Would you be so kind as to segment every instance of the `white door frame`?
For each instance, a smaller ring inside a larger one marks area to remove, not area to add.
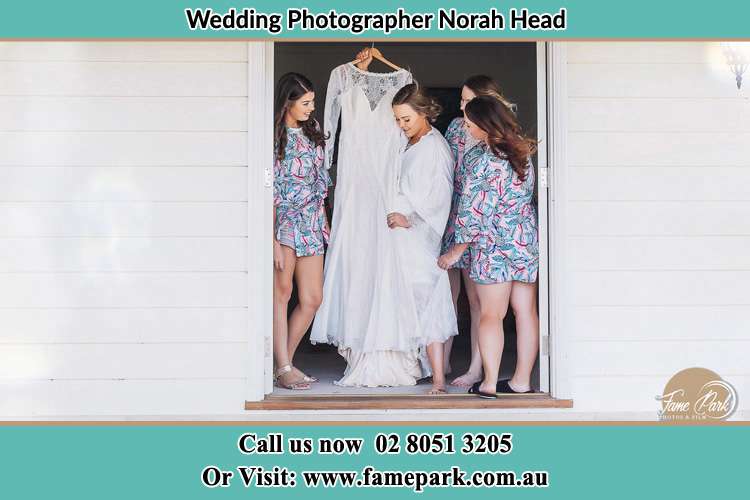
[[[272,391],[272,326],[273,310],[272,301],[273,285],[272,250],[273,214],[272,185],[273,131],[270,125],[273,121],[273,96],[274,90],[273,42],[248,42],[247,46],[248,58],[247,70],[248,90],[247,119],[248,189],[247,287],[248,299],[248,352],[246,401],[259,401]]]
[[[568,342],[563,325],[564,313],[559,292],[565,259],[564,230],[566,102],[567,93],[565,44],[558,42],[537,42],[537,72],[546,74],[546,85],[537,85],[537,109],[547,113],[539,112],[538,131],[541,140],[538,158],[540,177],[546,176],[548,190],[539,182],[540,220],[548,219],[547,230],[540,232],[540,344],[541,348],[540,367],[541,388],[556,398],[571,398],[570,380],[567,374]],[[273,230],[272,197],[272,128],[268,126],[273,120],[274,55],[273,42],[248,42],[248,264],[248,356],[246,401],[259,401],[272,391],[272,246],[270,236]]]

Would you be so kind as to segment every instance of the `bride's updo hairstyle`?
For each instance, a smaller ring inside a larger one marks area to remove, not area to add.
[[[392,106],[401,105],[408,105],[418,113],[424,114],[429,122],[433,123],[438,117],[442,111],[442,108],[435,99],[424,93],[417,83],[410,83],[401,88],[395,95],[392,101]]]
[[[499,157],[507,157],[517,175],[522,181],[526,179],[526,172],[529,167],[529,159],[536,150],[537,142],[523,134],[514,114],[508,107],[495,97],[483,96],[478,96],[467,103],[465,107],[465,115],[469,120],[488,135],[487,144],[495,155]]]

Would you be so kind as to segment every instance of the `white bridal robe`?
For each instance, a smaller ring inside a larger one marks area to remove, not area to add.
[[[360,70],[350,63],[333,69],[329,82],[325,108],[324,127],[329,136],[326,148],[327,166],[331,165],[339,118],[342,126],[339,139],[334,209],[331,226],[331,234],[325,261],[323,300],[313,324],[310,342],[334,344],[347,362],[347,369],[337,384],[351,386],[387,386],[414,385],[424,374],[419,359],[423,340],[416,332],[420,332],[417,308],[408,277],[408,268],[398,244],[400,237],[386,225],[386,216],[392,210],[397,187],[401,133],[394,121],[391,102],[397,91],[413,79],[406,69],[388,73],[373,73]]]
[[[396,243],[401,255],[401,261],[416,309],[418,328],[413,334],[414,344],[420,346],[420,357],[425,375],[430,370],[424,347],[434,342],[444,342],[457,333],[457,322],[453,304],[448,273],[438,267],[437,261],[440,254],[442,238],[450,210],[453,187],[454,159],[449,145],[440,132],[433,128],[415,144],[408,147],[404,136],[400,157],[400,166],[393,211],[403,214],[409,219],[410,227],[392,229],[397,239]]]

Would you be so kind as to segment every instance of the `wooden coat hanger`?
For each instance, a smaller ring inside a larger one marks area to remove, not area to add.
[[[397,71],[402,70],[402,68],[394,64],[384,57],[380,51],[374,47],[375,43],[373,41],[371,48],[371,54],[373,58],[378,60]],[[350,63],[355,65],[363,61],[359,59],[352,60]]]

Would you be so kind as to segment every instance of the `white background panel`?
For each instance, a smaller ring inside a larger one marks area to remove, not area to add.
[[[0,201],[101,201],[106,202],[131,201],[247,201],[247,167],[239,167],[74,167],[0,167],[0,174],[3,178],[0,188]]]
[[[663,236],[669,235],[686,236],[713,235],[750,235],[750,202],[745,201],[709,202],[569,202],[568,209],[570,236],[646,235]]]
[[[88,309],[55,308],[49,309],[1,309],[4,326],[0,343],[32,344],[83,343],[101,344],[112,343],[247,342],[248,326],[247,309],[242,307],[230,308],[223,307],[217,308],[158,308],[147,307],[143,308],[110,308]]]
[[[24,97],[0,96],[0,130],[25,131],[124,131],[128,130],[171,131],[242,131],[247,129],[247,106],[245,97],[38,97]]]
[[[4,285],[0,290],[0,308],[39,307],[89,307],[93,308],[130,307],[243,307],[247,305],[247,273],[201,273],[90,273],[86,274],[10,273],[2,275]]]
[[[142,42],[130,41],[126,43],[118,42],[93,43],[89,42],[0,42],[0,61],[124,61],[141,62],[145,61],[164,62],[184,61],[199,62],[247,62],[247,45],[242,42]]]
[[[570,200],[594,200],[613,201],[620,200],[671,201],[709,201],[750,200],[750,164],[746,167],[727,167],[709,165],[705,166],[666,167],[640,166],[582,167],[570,166],[569,171]]]
[[[570,244],[569,256],[571,269],[582,270],[735,270],[741,269],[750,270],[750,236],[704,236],[682,237],[573,237],[569,240]]]
[[[247,232],[247,204],[242,202],[226,203],[150,202],[106,203],[93,202],[57,203],[23,203],[1,202],[0,207],[0,235],[13,237],[26,236],[36,237],[41,236],[96,236],[103,237],[152,236],[157,237],[192,236],[245,236]]]
[[[0,74],[4,75],[0,82],[0,95],[31,96],[194,96],[247,96],[247,67],[246,63],[180,62],[151,63],[147,62],[52,62],[0,61]]]
[[[649,271],[643,272],[621,271],[577,272],[569,276],[570,305],[701,305],[750,304],[750,271]]]
[[[0,132],[0,166],[209,166],[247,166],[247,134],[243,132]]]
[[[67,344],[45,345],[0,345],[0,356],[4,361],[0,366],[0,379],[145,379],[184,378],[188,379],[209,378],[241,378],[246,376],[245,364],[248,354],[244,343],[172,343],[168,344]]]
[[[5,238],[0,241],[0,272],[172,272],[247,271],[247,238],[232,238]]]
[[[172,380],[94,380],[44,381],[31,380],[17,381],[0,381],[0,391],[4,396],[0,401],[0,415],[17,417],[66,415],[70,417],[92,415],[112,416],[127,415],[193,415],[244,414],[244,397],[245,379],[214,379],[208,380],[176,379]]]
[[[698,340],[710,338],[716,340],[748,340],[747,319],[750,315],[750,305],[721,305],[699,306],[690,306],[582,306],[570,307],[566,312],[571,330],[576,339],[587,340],[610,341],[623,340],[660,341],[673,340],[678,347],[683,340]]]
[[[750,355],[750,339],[733,341],[724,339],[719,341],[704,340],[700,341],[683,340],[679,342],[650,340],[623,342],[581,341],[573,343],[572,367],[575,375],[592,376],[660,375],[665,377],[665,381],[674,374],[683,369],[695,366],[711,369],[721,376],[740,375],[750,375],[750,369],[747,360]]]

